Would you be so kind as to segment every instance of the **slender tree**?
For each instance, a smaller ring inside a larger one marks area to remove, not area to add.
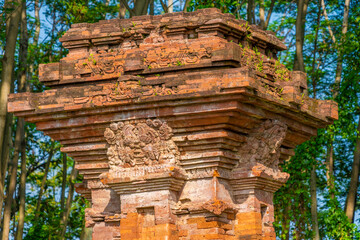
[[[249,23],[250,24],[255,24],[255,1],[253,0],[248,0],[247,7],[247,20]]]
[[[343,60],[344,48],[342,44],[345,40],[345,36],[347,32],[348,26],[350,0],[345,0],[344,8],[343,13],[343,19],[342,23],[340,39],[338,41],[330,25],[327,23],[327,28],[331,39],[337,51],[336,68],[335,77],[335,81],[332,90],[333,93],[332,96],[335,100],[339,93],[339,92],[343,67]],[[327,182],[331,193],[331,197],[334,198],[335,197],[334,193],[334,150],[333,141],[331,138],[327,150],[327,157],[326,161],[327,171]],[[350,198],[348,196],[346,203],[346,207],[345,211],[347,215],[352,222],[354,216],[350,214],[351,210],[347,208],[348,202],[352,205],[350,202],[355,201],[352,196],[356,196],[357,187],[354,195],[354,187],[350,187],[348,195]],[[357,185],[358,181],[355,176],[357,174],[358,179],[359,168],[359,164],[355,163],[356,158],[354,158],[354,162],[352,170],[352,176],[354,175],[351,179],[350,185]],[[324,0],[320,0],[324,16],[327,22],[329,21],[329,17],[327,13],[325,2]]]
[[[305,24],[304,24],[307,12],[308,0],[301,0],[297,1],[297,8],[296,29],[296,34],[295,39],[296,37],[296,44],[295,42],[296,49],[294,61],[294,65],[293,69],[305,72],[304,58],[303,55],[304,40],[305,30]]]
[[[24,123],[23,119],[18,119],[15,137],[15,146],[14,155],[9,165],[9,178],[6,198],[3,217],[2,239],[9,239],[10,223],[12,211],[12,207],[14,198],[14,193],[16,188],[17,180],[17,172],[19,155],[20,155],[22,139],[24,135]]]
[[[316,173],[316,165],[314,164],[312,169],[311,172],[310,184],[311,198],[311,215],[313,235],[313,240],[320,240],[319,228],[318,219],[318,215],[317,206],[318,208],[317,199],[317,192],[316,182],[317,178]]]
[[[120,0],[123,5],[125,6],[128,11],[130,15],[130,17],[142,15],[146,15],[148,11],[149,5],[151,1],[149,0],[134,0],[133,8],[130,8],[129,4],[127,0]]]
[[[269,24],[270,20],[275,4],[275,0],[271,0],[270,7],[268,13],[266,17],[266,19],[264,27],[265,31],[267,29]]]
[[[168,0],[167,3],[168,8],[168,12],[171,13],[174,11],[173,0]]]
[[[122,2],[120,0],[119,7],[119,17],[120,19],[124,19],[126,15],[126,8]],[[152,7],[153,5],[153,0],[152,2]],[[151,15],[153,15],[152,13]],[[153,11],[152,12],[153,14]]]
[[[18,127],[22,127],[21,132],[22,133],[20,146],[21,150],[20,152],[21,156],[21,170],[19,192],[19,197],[20,201],[19,206],[19,214],[17,227],[16,234],[16,240],[22,240],[25,218],[25,208],[26,186],[26,152],[25,131],[24,129],[25,123],[23,118],[19,118],[19,123],[21,120],[21,124],[18,125]],[[27,80],[27,64],[28,42],[27,14],[26,11],[26,1],[23,1],[22,4],[21,22],[20,27],[21,27],[20,38],[19,63],[19,70],[20,68],[19,77],[19,92],[23,92],[26,90]]]
[[[314,162],[313,166],[311,170],[310,179],[310,184],[311,206],[311,215],[313,235],[313,240],[320,240],[319,224],[318,217],[318,212],[317,189],[317,172],[316,174],[317,167],[316,160],[314,156]],[[316,30],[315,34],[313,52],[313,56],[310,75],[313,86],[313,98],[317,99],[317,92],[316,87],[318,79],[317,75],[316,62],[316,56],[318,49],[318,42],[320,25],[321,13],[321,5],[319,0],[317,10],[317,15]]]
[[[14,54],[18,28],[20,21],[21,15],[24,11],[23,8],[25,5],[20,1],[18,2],[14,2],[12,6],[14,9],[7,23],[9,23],[9,27],[15,27],[15,29],[7,29],[7,35],[10,35],[7,38],[7,42],[12,48],[7,50],[9,50],[9,56],[5,55],[3,59],[3,70],[1,86],[0,109],[0,131],[4,133],[4,129],[6,118],[6,110],[7,96],[10,91],[10,86],[12,83],[14,60]],[[16,188],[17,172],[17,168],[19,156],[21,149],[22,140],[24,136],[24,122],[21,118],[18,121],[16,133],[15,138],[15,149],[13,158],[9,167],[9,171],[10,175],[8,185],[8,189],[4,208],[2,230],[2,239],[8,239],[9,237],[11,215],[12,213],[13,196]],[[4,140],[2,136],[0,136],[0,145],[4,144]],[[10,73],[10,76],[4,76],[4,72]],[[20,81],[21,83],[21,80],[26,81],[26,78],[21,78]],[[2,96],[6,93],[6,97]],[[12,39],[14,43],[10,42]],[[5,52],[7,49],[5,46]],[[24,57],[26,58],[26,53]],[[11,59],[6,59],[8,57]],[[3,196],[3,192],[1,195]],[[2,200],[1,205],[2,207]]]
[[[67,199],[65,207],[65,211],[62,217],[61,222],[61,226],[60,239],[64,239],[68,222],[71,206],[73,199],[75,179],[77,178],[78,171],[76,169],[74,164],[70,177],[69,184],[69,190]]]
[[[39,0],[35,0],[34,3],[34,27],[35,29],[32,43],[30,47],[30,52],[29,63],[28,70],[29,68],[28,74],[28,78],[29,76],[28,82],[30,82],[31,81],[35,71],[35,59],[37,55],[38,57],[38,43],[40,32],[40,9]],[[28,84],[28,90],[30,90],[30,84]]]
[[[18,33],[18,29],[20,21],[22,4],[21,5],[21,0],[10,1],[12,0],[6,0],[4,6],[5,12],[10,12],[6,16],[7,19],[6,24],[6,42],[4,50],[4,55],[2,59],[2,70],[1,74],[0,95],[0,156],[2,157],[0,166],[5,169],[1,169],[0,180],[0,206],[3,206],[4,188],[3,184],[5,176],[3,173],[7,167],[7,158],[3,157],[3,148],[5,142],[5,138],[4,140],[7,118],[7,102],[8,96],[10,92],[13,79],[15,56],[16,41]]]
[[[65,193],[66,189],[67,175],[67,156],[64,152],[63,154],[63,161],[62,178],[61,195],[60,205],[61,207],[62,212],[64,211],[65,207]]]
[[[347,196],[345,208],[345,212],[350,222],[353,222],[354,220],[356,205],[356,199],[358,187],[359,172],[360,158],[360,114],[359,117],[358,115],[359,119],[357,130],[357,135],[355,145],[354,155],[351,174],[351,178],[350,185]]]
[[[44,190],[46,183],[49,170],[51,161],[53,156],[54,149],[54,145],[52,145],[52,146],[49,153],[48,158],[46,162],[44,173],[41,183],[40,189],[38,195],[38,199],[36,203],[35,217],[34,219],[36,224],[38,222],[40,214],[41,201]]]
[[[265,29],[265,13],[264,4],[264,0],[260,0],[259,5],[259,14],[260,22],[259,24],[262,29]]]
[[[183,10],[185,12],[187,12],[187,10],[190,4],[190,0],[185,0],[185,2]]]

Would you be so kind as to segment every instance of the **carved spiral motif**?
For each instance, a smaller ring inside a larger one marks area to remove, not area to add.
[[[111,123],[109,128],[105,129],[104,136],[109,145],[107,152],[109,163],[112,169],[119,167],[131,167],[145,165],[153,165],[161,163],[177,163],[179,156],[179,152],[177,147],[171,138],[173,134],[171,129],[166,123],[158,119],[153,120],[147,119],[146,121],[142,120],[134,121],[127,121],[115,123]]]

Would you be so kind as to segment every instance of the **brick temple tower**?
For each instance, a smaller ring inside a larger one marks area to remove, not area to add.
[[[286,49],[285,45],[270,32],[246,23],[216,9],[205,9],[190,13],[176,13],[157,16],[142,16],[124,20],[114,19],[92,24],[84,23],[74,25],[60,40],[69,51],[68,55],[57,63],[51,63],[40,66],[40,81],[52,89],[39,93],[10,94],[8,109],[16,115],[36,124],[37,128],[63,145],[62,150],[75,160],[77,169],[84,177],[83,183],[77,185],[77,191],[90,201],[92,207],[86,210],[86,225],[93,228],[93,240],[168,239],[276,239],[272,224],[274,220],[273,195],[287,180],[289,175],[280,171],[279,164],[293,155],[295,147],[317,134],[317,129],[330,125],[337,116],[337,105],[333,102],[308,98],[306,76],[303,72],[290,71],[277,61],[277,52]]]

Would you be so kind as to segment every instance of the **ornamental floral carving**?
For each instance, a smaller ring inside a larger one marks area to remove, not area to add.
[[[105,129],[104,136],[109,145],[107,152],[110,166],[113,170],[119,167],[130,167],[146,165],[154,165],[164,163],[177,163],[179,156],[179,152],[177,147],[172,139],[173,133],[171,128],[167,124],[167,123],[158,119],[153,120],[149,119],[147,120],[139,120],[118,122],[110,124],[110,127]]]
[[[272,168],[277,169],[280,155],[280,148],[284,139],[286,135],[287,129],[287,125],[282,122],[278,120],[267,120],[261,124],[258,128],[253,131],[249,136],[246,143],[241,146],[239,150],[240,164],[250,163],[251,164],[260,163],[268,167]]]
[[[175,49],[177,50],[170,49],[170,50],[163,48],[162,49],[158,48],[149,51],[144,59],[144,63],[150,68],[155,68],[170,67],[199,63],[204,59],[210,59],[213,53],[213,49],[210,47],[204,48],[203,46],[199,49],[194,49],[190,47],[186,47],[182,49]]]
[[[75,70],[77,70],[76,74],[83,74],[87,73],[91,76],[100,75],[105,75],[110,74],[119,73],[123,72],[124,58],[125,58],[124,51],[116,51],[116,52],[96,54],[91,53],[87,59],[83,59],[78,61],[75,65]],[[104,52],[103,50],[99,52]]]

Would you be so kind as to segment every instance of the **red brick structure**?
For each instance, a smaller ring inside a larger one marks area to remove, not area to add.
[[[337,107],[334,102],[315,100],[307,96],[306,74],[299,72],[291,72],[277,61],[276,53],[286,48],[271,32],[261,30],[216,9],[207,9],[189,13],[177,13],[158,16],[142,16],[124,20],[114,19],[92,24],[85,23],[73,25],[61,40],[65,48],[69,49],[69,54],[58,62],[40,66],[40,80],[52,89],[41,93],[10,94],[8,109],[16,115],[36,124],[37,129],[63,144],[62,151],[74,158],[77,168],[84,177],[83,183],[77,186],[77,191],[91,202],[92,207],[86,211],[86,225],[93,228],[93,239],[102,240],[157,239],[276,239],[273,227],[273,193],[285,183],[289,176],[281,171],[278,164],[294,154],[293,148],[317,134],[317,129],[332,123],[337,117]]]

